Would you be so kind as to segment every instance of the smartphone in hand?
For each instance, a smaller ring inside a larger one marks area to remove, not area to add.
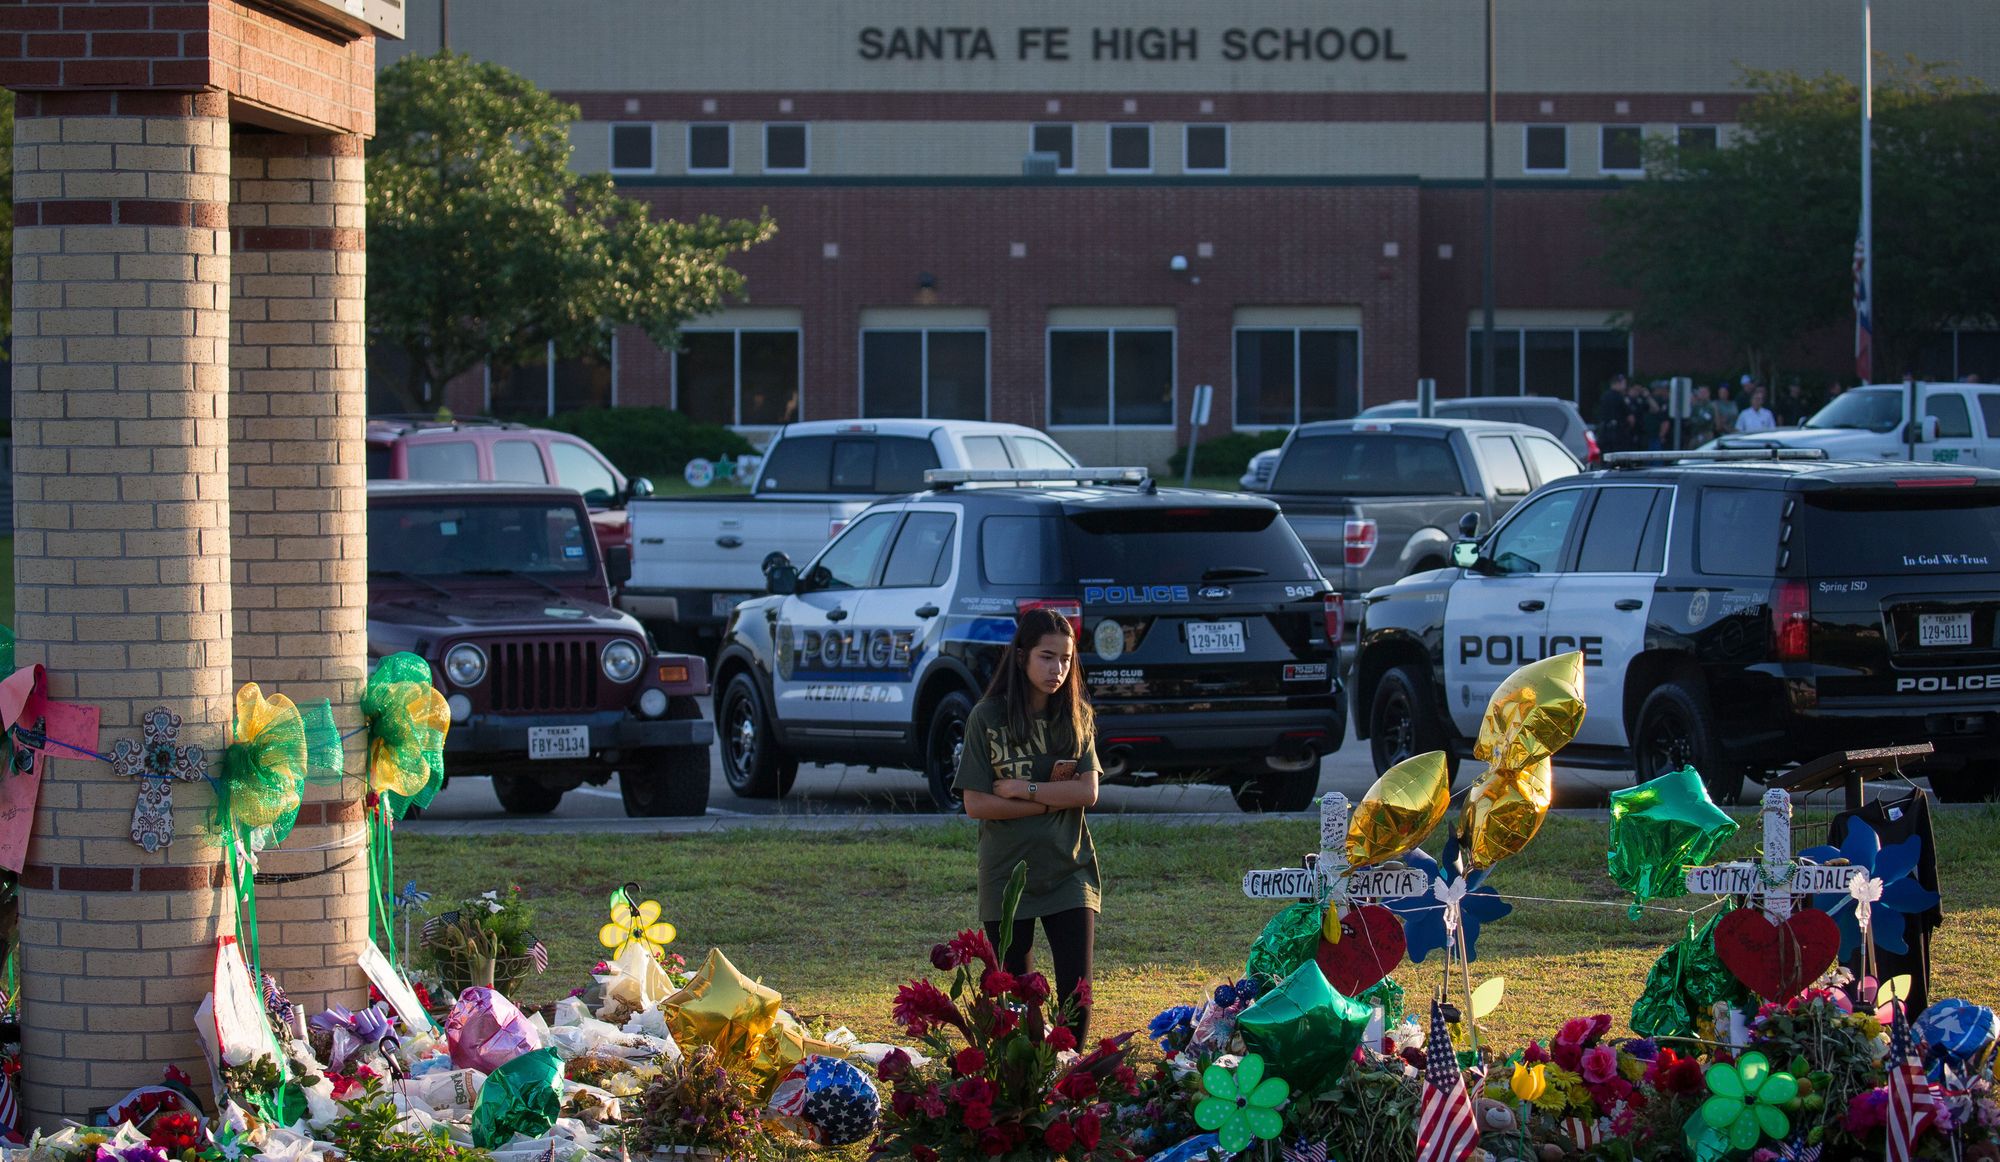
[[[1059,759],[1053,763],[1049,777],[1051,781],[1063,781],[1076,779],[1078,774],[1077,768],[1078,764],[1076,759]]]

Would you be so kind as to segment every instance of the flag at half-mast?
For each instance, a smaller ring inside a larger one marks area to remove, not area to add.
[[[1855,369],[1860,382],[1865,384],[1872,381],[1872,303],[1869,289],[1872,281],[1867,244],[1863,237],[1858,236],[1855,246],[1853,264],[1853,291],[1855,318]]]

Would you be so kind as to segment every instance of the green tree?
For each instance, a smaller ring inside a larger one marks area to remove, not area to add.
[[[1648,177],[1599,204],[1608,243],[1602,260],[1617,281],[1639,292],[1630,324],[1680,340],[1711,336],[1729,344],[1755,372],[1767,372],[1815,331],[1851,322],[1852,264],[1860,208],[1858,85],[1839,77],[1751,71],[1745,83],[1756,94],[1743,110],[1737,136],[1721,148],[1682,148],[1675,140],[1655,140],[1648,149]],[[1991,213],[1994,174],[2000,174],[2000,101],[1979,84],[1936,65],[1879,63],[1876,71],[1873,141],[1876,376],[1889,379],[1911,363],[1928,333],[1956,324],[1991,319],[2000,301],[2000,218]]]
[[[677,346],[677,326],[743,291],[743,276],[727,264],[730,255],[773,236],[777,227],[765,214],[756,222],[703,216],[692,222],[651,219],[646,205],[617,195],[609,176],[570,171],[569,127],[580,110],[554,99],[513,71],[459,53],[406,58],[383,72],[377,82],[377,135],[368,147],[368,313],[371,341],[399,348],[408,356],[410,399],[482,363],[509,366],[540,361],[550,340],[561,359],[608,352],[611,326],[636,323],[665,348]]]

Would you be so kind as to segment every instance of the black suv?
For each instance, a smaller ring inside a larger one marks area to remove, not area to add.
[[[1613,454],[1610,469],[1572,477],[1537,490],[1482,539],[1454,544],[1454,565],[1371,591],[1364,600],[1353,685],[1358,736],[1369,740],[1377,769],[1429,748],[1467,754],[1491,690],[1515,667],[1554,653],[1584,651],[1590,711],[1563,760],[1568,765],[1633,770],[1642,780],[1691,761],[1719,802],[1736,799],[1745,781],[1834,750],[1930,741],[1939,753],[1924,771],[1945,800],[1987,798],[1997,787],[1992,761],[2000,752],[2000,472],[1951,464],[1825,462],[1815,450]]]
[[[1036,606],[1058,609],[1080,627],[1080,668],[1097,714],[1105,782],[1142,784],[1141,771],[1173,781],[1227,784],[1243,810],[1302,810],[1313,800],[1322,755],[1340,747],[1346,710],[1334,664],[1342,617],[1340,601],[1274,504],[1258,497],[1155,487],[1140,469],[932,471],[931,490],[872,505],[801,571],[777,554],[766,564],[772,595],[741,603],[731,617],[716,664],[716,719],[727,783],[742,797],[776,797],[788,792],[801,761],[866,763],[921,770],[940,809],[956,810],[954,779],[966,717],[998,666],[1019,612]]]

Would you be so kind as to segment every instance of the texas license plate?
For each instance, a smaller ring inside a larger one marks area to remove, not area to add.
[[[1226,622],[1191,622],[1187,624],[1187,640],[1190,653],[1205,654],[1243,653],[1245,649],[1243,623],[1239,621]]]
[[[589,757],[590,747],[588,726],[567,726],[530,727],[528,731],[528,753],[531,760],[585,759]]]
[[[712,595],[712,605],[711,616],[718,620],[727,620],[737,605],[750,598],[751,594],[731,593],[718,593]]]
[[[1919,647],[1937,647],[1964,646],[1972,644],[1971,613],[1953,613],[1949,614],[1920,614],[1918,618]]]

